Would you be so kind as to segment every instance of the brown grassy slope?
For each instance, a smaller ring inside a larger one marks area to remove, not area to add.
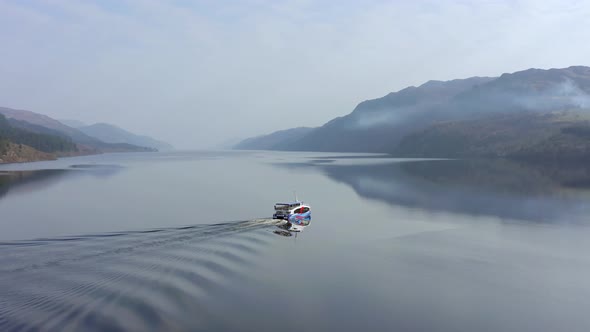
[[[54,154],[42,152],[35,149],[26,145],[11,143],[13,142],[2,141],[0,144],[0,163],[16,163],[37,161],[46,160],[54,160],[57,158]]]

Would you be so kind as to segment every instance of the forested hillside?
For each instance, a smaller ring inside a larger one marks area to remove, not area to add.
[[[4,149],[8,146],[7,143],[10,142],[17,144],[21,144],[29,146],[37,150],[49,153],[76,151],[77,147],[70,139],[53,135],[36,133],[24,129],[11,126],[9,122],[4,115],[0,114],[0,140]]]

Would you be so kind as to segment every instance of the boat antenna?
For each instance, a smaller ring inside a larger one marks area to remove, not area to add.
[[[295,201],[295,202],[299,202],[299,200],[298,200],[296,191],[294,189],[293,193],[294,191]]]

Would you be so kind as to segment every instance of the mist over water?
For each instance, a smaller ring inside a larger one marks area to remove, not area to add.
[[[395,159],[377,155],[347,154],[244,152],[173,153],[123,154],[82,157],[40,163],[0,166],[0,189],[0,329],[4,331],[37,330],[62,331],[197,330],[216,331],[305,330],[536,331],[589,331],[590,280],[589,235],[590,169],[585,165],[534,165],[502,161],[419,160]],[[292,199],[292,190],[312,207],[312,223],[300,233],[287,235],[271,217],[273,203]]]

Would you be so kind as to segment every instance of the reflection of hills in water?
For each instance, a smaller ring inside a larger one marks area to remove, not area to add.
[[[107,177],[113,175],[123,167],[113,165],[79,164],[81,165],[73,165],[68,169],[52,169],[28,171],[0,171],[0,199],[11,192],[29,192],[41,189],[49,186],[60,181],[65,177],[71,176],[82,175],[103,176]]]
[[[430,161],[396,162],[365,165],[344,165],[312,162],[305,165],[317,167],[330,178],[349,185],[362,197],[382,201],[394,205],[400,205],[430,210],[494,216],[502,218],[538,221],[583,221],[590,212],[590,190],[590,166],[582,164],[529,164],[500,160],[434,160]],[[287,167],[300,167],[304,164],[292,164]]]
[[[221,307],[236,300],[232,298],[243,284],[244,272],[251,267],[251,258],[259,254],[268,243],[268,227],[276,223],[265,219],[248,221],[120,233],[4,243],[0,245],[0,331],[44,329],[48,330],[97,331],[196,330],[235,329],[234,323],[223,318]]]

